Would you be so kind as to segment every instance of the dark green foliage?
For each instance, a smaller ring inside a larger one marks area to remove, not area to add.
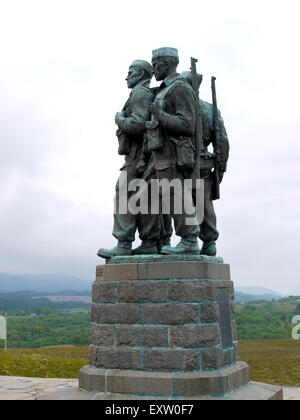
[[[71,344],[78,345],[89,345],[90,315],[90,304],[82,302],[71,302],[67,301],[55,302],[45,298],[40,297],[38,293],[27,291],[29,292],[0,293],[0,314],[8,313],[8,324],[7,328],[8,340],[8,348],[35,348],[46,346]],[[90,291],[84,291],[80,292],[72,291],[67,291],[56,293],[49,293],[48,296],[90,296]]]
[[[48,309],[45,314],[45,307],[40,311],[39,315],[15,316],[8,316],[8,348],[36,348],[46,346],[71,344],[80,346],[89,344],[90,322],[90,312],[67,312],[65,311],[55,312]]]
[[[239,340],[260,339],[287,339],[291,338],[291,331],[295,325],[292,322],[293,315],[300,314],[298,298],[291,297],[274,301],[253,301],[250,303],[236,305],[236,318]]]

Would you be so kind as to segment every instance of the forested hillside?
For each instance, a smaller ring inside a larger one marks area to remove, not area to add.
[[[90,305],[83,302],[53,302],[48,299],[30,295],[30,292],[26,293],[22,292],[18,294],[0,295],[0,315],[7,311],[8,317],[8,347],[23,348],[35,348],[45,346],[70,344],[79,345],[89,345],[90,319]],[[292,329],[295,325],[291,323],[294,315],[300,315],[300,297],[290,297],[273,301],[252,301],[247,303],[235,305],[238,334],[239,340],[262,339],[290,339]],[[65,293],[70,296],[70,291]]]
[[[292,318],[296,315],[300,315],[300,297],[291,297],[269,302],[263,301],[258,301],[242,304],[236,304],[236,318],[238,333],[238,338],[241,340],[258,339],[267,339],[290,338],[292,329],[295,325],[292,322]]]

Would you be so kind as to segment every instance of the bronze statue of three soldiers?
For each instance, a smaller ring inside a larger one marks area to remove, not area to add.
[[[219,199],[219,186],[226,168],[229,151],[229,143],[222,118],[217,108],[214,81],[212,77],[213,105],[201,100],[197,94],[203,77],[196,73],[192,63],[192,71],[177,73],[179,61],[177,48],[164,47],[152,51],[152,64],[143,60],[134,60],[130,66],[126,81],[131,93],[121,112],[116,113],[115,120],[118,127],[117,134],[119,142],[119,154],[126,156],[116,187],[113,235],[118,241],[117,246],[111,249],[100,249],[97,255],[103,258],[127,255],[165,254],[169,255],[188,254],[216,255],[216,241],[219,235],[216,225],[216,217],[212,200]],[[183,202],[185,198],[195,203],[196,184],[182,194],[181,212],[176,211],[174,187],[170,189],[169,212],[161,211],[161,202],[159,212],[152,212],[153,191],[150,184],[154,180],[171,182],[176,179],[183,185],[185,180],[200,178],[204,182],[203,215],[201,222],[197,222],[196,209],[188,212]],[[120,210],[120,204],[130,202],[136,193],[126,187],[132,180],[143,180],[143,194],[147,199],[148,211],[134,212]],[[172,247],[170,241],[173,231],[173,223],[176,235],[182,238],[176,247]],[[162,82],[158,88],[150,88],[150,83],[153,73],[156,80]],[[132,249],[137,230],[142,243],[139,247]],[[194,218],[195,223],[187,223],[187,218]],[[203,242],[202,249],[198,245],[198,237]],[[212,144],[214,149],[210,152],[207,148]]]

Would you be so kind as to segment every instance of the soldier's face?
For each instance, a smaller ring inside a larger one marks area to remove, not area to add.
[[[128,88],[131,89],[140,81],[142,76],[141,71],[142,70],[137,67],[130,67],[126,79]]]
[[[165,60],[158,58],[159,59],[154,59],[152,60],[153,72],[156,80],[159,81],[163,80],[167,77],[168,73],[168,65]]]

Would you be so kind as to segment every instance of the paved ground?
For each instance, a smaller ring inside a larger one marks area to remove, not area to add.
[[[58,379],[30,378],[20,377],[0,376],[0,400],[33,400],[49,393],[61,391],[76,390],[78,387],[78,379]],[[300,400],[300,387],[283,387],[284,400]]]
[[[0,400],[33,400],[37,397],[44,394],[50,393],[61,390],[65,390],[79,387],[78,386],[78,379],[56,379],[32,378],[20,377],[0,376]]]
[[[300,400],[300,388],[298,387],[283,387],[284,400]]]

